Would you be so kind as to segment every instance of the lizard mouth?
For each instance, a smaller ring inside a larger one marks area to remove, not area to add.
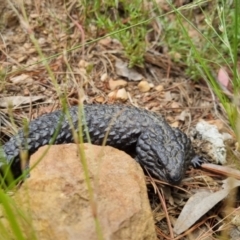
[[[143,167],[150,176],[155,177],[157,179],[164,181],[168,183],[171,183],[172,182],[170,178],[168,178],[166,172],[163,170],[160,171],[158,168],[158,171],[155,170],[149,167],[143,166]]]
[[[179,174],[180,175],[171,176],[171,178],[168,178],[169,183],[174,184],[172,185],[177,185],[181,182],[182,178],[183,177]]]
[[[154,170],[151,168],[144,166],[144,169],[149,173],[150,173],[151,176],[156,177],[156,178],[166,182],[173,185],[179,185],[183,177],[183,173],[179,173],[174,175],[170,175],[168,172],[163,169],[158,169],[158,171]]]

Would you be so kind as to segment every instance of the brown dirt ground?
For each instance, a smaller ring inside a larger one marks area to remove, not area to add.
[[[72,1],[65,8],[60,0],[52,1],[25,1],[26,10],[29,22],[25,21],[21,14],[17,16],[7,2],[0,0],[0,11],[1,15],[0,24],[1,31],[0,42],[0,69],[3,80],[0,86],[1,99],[4,103],[7,97],[14,97],[15,102],[11,111],[6,107],[1,107],[1,138],[4,143],[15,131],[15,127],[11,123],[11,115],[18,126],[22,125],[22,118],[32,119],[61,107],[59,96],[67,96],[68,105],[75,105],[80,102],[109,104],[114,103],[130,104],[161,113],[172,126],[180,128],[188,134],[190,130],[200,119],[213,120],[221,118],[227,132],[231,132],[217,100],[203,79],[195,83],[184,75],[185,64],[176,64],[172,62],[167,52],[161,53],[149,47],[145,54],[145,60],[143,68],[134,68],[151,85],[151,89],[146,92],[141,92],[138,87],[139,81],[131,81],[117,74],[115,65],[117,60],[127,62],[120,43],[109,37],[89,45],[66,52],[69,48],[73,48],[90,39],[97,39],[96,28],[86,29],[81,24],[81,17],[75,9],[77,2]],[[172,231],[166,221],[166,217],[172,221],[178,216],[182,208],[189,197],[185,192],[175,188],[165,196],[164,201],[167,209],[165,213],[159,199],[161,184],[157,181],[153,182],[149,180],[149,193],[153,189],[152,185],[158,189],[156,194],[150,194],[152,207],[159,239],[169,239]],[[188,173],[188,178],[192,180],[186,182],[181,185],[189,193],[209,187],[214,191],[218,189],[220,176],[216,178],[211,174],[201,170],[191,169]],[[108,84],[111,79],[115,80],[122,79],[127,81],[127,100],[122,101],[116,98],[119,87],[113,91]],[[31,39],[33,32],[45,58],[54,56],[47,61],[56,81],[52,81],[49,73],[42,63],[37,63],[41,59]],[[210,237],[214,230],[210,228],[220,220],[210,220],[209,216],[219,215],[222,205],[219,205],[207,216],[202,219],[202,224],[209,232]],[[199,233],[203,228],[196,224],[192,229]],[[204,176],[211,177],[211,184],[205,182]],[[181,201],[173,196],[177,194],[182,194]],[[24,103],[18,96],[26,97]],[[202,176],[202,179],[194,180],[196,176]],[[37,96],[41,96],[40,100],[33,100]],[[182,234],[177,239],[185,239]],[[19,6],[15,2],[15,6],[19,11]]]

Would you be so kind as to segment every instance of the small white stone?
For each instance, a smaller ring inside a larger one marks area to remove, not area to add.
[[[108,77],[107,73],[103,73],[100,79],[102,80],[100,81],[104,81],[108,79]]]
[[[121,88],[123,89],[119,89],[117,92],[116,98],[120,100],[125,101],[128,99],[127,90],[126,92],[125,88]]]
[[[46,39],[44,38],[39,38],[38,41],[39,45],[44,45],[46,43]]]
[[[78,64],[79,67],[81,68],[85,68],[89,66],[90,64],[90,63],[82,59],[81,59]]]
[[[164,88],[163,85],[159,85],[154,88],[159,92],[163,91]]]
[[[150,84],[146,81],[145,80],[141,81],[138,85],[139,91],[144,92],[148,92],[151,88]]]
[[[116,90],[109,93],[108,96],[109,97],[117,100],[126,101],[128,99],[128,95],[126,90],[124,89],[126,88],[121,88],[123,89],[120,89],[116,91]]]

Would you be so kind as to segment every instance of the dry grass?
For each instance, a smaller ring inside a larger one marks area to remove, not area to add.
[[[90,19],[86,12],[87,8],[78,1],[68,1],[65,6],[62,1],[39,1],[29,2],[23,6],[16,1],[11,6],[9,1],[3,1],[3,7],[0,22],[1,30],[0,53],[0,89],[3,101],[10,96],[22,96],[28,99],[26,103],[19,103],[8,108],[4,108],[0,110],[1,124],[1,138],[4,143],[22,124],[22,119],[26,118],[30,120],[64,106],[76,105],[85,101],[89,103],[124,103],[114,96],[109,98],[109,93],[118,91],[109,89],[109,80],[122,78],[116,71],[116,60],[135,63],[135,69],[149,82],[154,86],[151,90],[145,93],[139,92],[138,81],[129,81],[125,88],[128,94],[128,100],[123,104],[133,104],[163,114],[170,124],[180,128],[189,133],[192,126],[201,119],[211,120],[221,118],[227,130],[233,135],[226,115],[219,106],[219,102],[206,82],[205,76],[199,76],[193,68],[194,62],[187,43],[172,34],[175,27],[176,17],[169,5],[162,4],[160,13],[162,17],[158,18],[156,12],[149,10],[151,6],[155,9],[154,1],[145,7],[149,14],[146,18],[150,20],[146,23],[143,17],[144,38],[140,39],[141,45],[134,41],[127,51],[126,42],[120,42],[122,29],[118,30],[119,24],[110,28],[110,22],[105,28],[99,27],[101,23],[107,24],[100,11],[98,18],[89,11]],[[187,199],[195,192],[205,188],[215,192],[220,189],[220,176],[193,169],[188,172],[188,181],[183,182],[180,187],[175,187],[164,194],[161,189],[162,183],[156,180],[149,179],[150,199],[156,224],[156,228],[159,239],[184,239],[188,234],[188,240],[194,231],[199,233],[198,239],[206,239],[206,232],[214,239],[218,237],[218,231],[228,225],[230,220],[223,222],[222,214],[225,208],[224,204],[220,203],[203,218],[184,234],[174,238],[172,226]],[[188,15],[195,14],[197,26],[202,29],[204,16],[199,8],[195,9],[191,5],[183,12]],[[189,33],[196,43],[208,54],[208,49],[204,46],[202,36],[186,23]],[[122,14],[118,20],[126,29],[122,32],[126,34],[133,23],[129,16]],[[32,96],[45,96],[41,100],[33,101]],[[199,81],[195,82],[188,78],[189,72]],[[205,7],[210,10],[214,9],[214,5],[205,3]],[[157,91],[156,86],[162,86],[162,91]],[[132,30],[131,34],[137,39],[136,33]],[[166,40],[173,45],[170,50]],[[206,176],[210,179],[210,183],[205,181]],[[106,13],[109,8],[101,10]],[[194,235],[191,239],[197,239]]]

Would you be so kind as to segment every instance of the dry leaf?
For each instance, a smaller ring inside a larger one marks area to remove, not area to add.
[[[228,74],[224,68],[220,68],[218,72],[218,74],[217,79],[220,86],[226,95],[230,96],[231,97],[234,95],[229,91],[227,87],[229,86],[230,79]]]
[[[98,41],[99,43],[100,44],[104,46],[109,46],[112,42],[112,38],[111,37],[107,37]]]
[[[120,76],[122,76],[128,78],[130,80],[137,81],[141,81],[139,80],[143,79],[143,76],[136,71],[136,70],[128,68],[128,63],[126,62],[121,61],[123,60],[117,59],[115,65],[117,74]]]
[[[240,180],[240,171],[236,169],[230,168],[232,167],[218,165],[209,163],[203,163],[201,166],[201,168],[206,170],[209,171],[214,172],[218,174],[224,175],[230,177],[230,176],[235,178],[239,180]]]
[[[211,209],[219,202],[225,198],[233,188],[238,187],[240,186],[240,181],[237,180],[232,178],[228,178],[224,183],[222,187],[223,187],[223,189],[217,192],[213,193],[209,191],[206,191],[197,193],[190,198],[184,207],[179,217],[176,222],[174,227],[174,231],[176,234],[180,234],[187,230],[189,228],[206,213]]]
[[[181,115],[177,116],[177,119],[183,122],[185,121],[186,117],[190,117],[188,116],[190,115],[188,110],[184,110],[179,114]]]
[[[14,108],[15,109],[19,107],[20,105],[27,104],[40,100],[44,99],[46,97],[44,96],[13,96],[11,97],[6,97],[0,98],[0,107],[6,108],[10,106]]]
[[[224,68],[220,68],[218,72],[218,78],[217,76],[218,81],[223,87],[227,88],[229,83],[229,76],[225,69]]]
[[[12,83],[16,84],[23,83],[21,84],[25,83],[28,83],[33,81],[33,80],[29,75],[25,74],[23,74],[13,77],[11,77],[10,80]]]
[[[171,123],[171,126],[175,128],[178,128],[179,126],[179,121],[174,121],[176,122]]]
[[[168,102],[172,101],[172,96],[170,91],[168,91],[164,93],[164,100]]]
[[[105,102],[105,98],[102,96],[97,96],[96,98],[95,96],[95,101],[99,103],[104,103]]]

